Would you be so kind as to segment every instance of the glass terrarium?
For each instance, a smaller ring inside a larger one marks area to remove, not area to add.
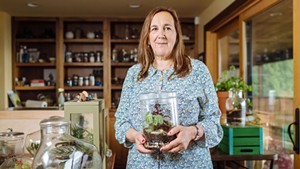
[[[41,131],[39,130],[34,132],[33,132],[26,135],[25,139],[25,143],[24,144],[25,150],[27,150],[32,157],[34,157],[39,147],[41,140]]]
[[[158,91],[160,92],[146,93],[140,95],[141,109],[141,118],[143,121],[143,132],[145,136],[146,140],[145,147],[149,149],[159,149],[159,148],[175,139],[175,136],[168,136],[167,134],[171,128],[178,125],[177,101],[176,97],[176,93],[170,92]]]
[[[106,137],[105,138],[106,132],[106,121],[107,116],[105,116],[104,105],[104,99],[97,99],[93,100],[81,102],[73,101],[65,102],[64,109],[64,116],[70,123],[70,134],[75,137],[84,141],[95,145],[103,158],[107,154]]]
[[[88,169],[92,169],[99,168],[99,166],[102,166],[102,162],[101,157],[95,146],[91,144],[78,139],[73,137],[69,133],[69,122],[62,117],[55,116],[45,119],[40,122],[41,130],[41,142],[33,161],[33,168],[38,169],[45,169],[43,168],[52,169],[83,168]]]
[[[11,129],[7,129],[9,130],[6,132],[0,132],[0,165],[7,159],[14,156],[19,155],[23,155],[23,147],[24,133],[20,132],[15,132]]]

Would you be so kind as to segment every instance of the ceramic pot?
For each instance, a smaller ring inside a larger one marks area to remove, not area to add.
[[[66,31],[65,37],[68,39],[73,39],[74,37],[74,33],[72,31],[68,31],[67,33]]]

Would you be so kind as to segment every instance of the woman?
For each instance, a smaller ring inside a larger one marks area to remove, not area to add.
[[[128,71],[124,83],[119,106],[115,115],[116,119],[115,127],[116,133],[116,137],[119,143],[129,148],[129,153],[127,163],[127,168],[133,169],[138,168],[194,168],[212,168],[212,165],[209,148],[216,146],[224,135],[220,125],[220,112],[216,95],[212,80],[207,67],[200,61],[191,58],[185,55],[181,29],[179,21],[176,12],[171,9],[159,7],[151,11],[145,19],[141,34],[139,48],[139,63],[131,67]],[[141,93],[153,92],[158,90],[169,91],[176,92],[178,103],[179,125],[171,129],[168,134],[170,136],[175,135],[177,138],[161,148],[159,152],[144,148],[145,138],[142,132],[142,121],[138,118],[140,113],[139,108],[139,97]]]

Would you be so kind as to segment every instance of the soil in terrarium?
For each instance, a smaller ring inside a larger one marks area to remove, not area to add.
[[[172,127],[172,123],[169,116],[163,114],[162,111],[161,106],[160,104],[156,104],[155,103],[153,113],[147,112],[145,119],[146,123],[148,126],[143,129],[144,134],[146,138],[146,142],[144,145],[146,148],[151,149],[157,150],[158,149],[164,145],[170,142],[176,138],[175,136],[168,136],[167,134]]]

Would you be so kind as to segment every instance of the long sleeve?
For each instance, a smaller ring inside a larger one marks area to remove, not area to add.
[[[129,69],[125,79],[124,82],[121,96],[118,108],[115,114],[116,120],[115,124],[114,125],[116,133],[115,134],[116,138],[119,142],[120,144],[124,144],[125,147],[131,147],[132,145],[132,143],[126,142],[126,133],[130,128],[134,128],[133,127],[131,119],[132,118],[129,112],[131,111],[132,102],[129,101],[132,96],[131,97],[132,92],[131,92],[133,87],[132,87],[134,82],[134,78],[132,74],[130,69]]]
[[[202,126],[203,129],[205,134],[205,138],[202,142],[201,140],[200,142],[202,146],[206,146],[210,148],[215,146],[218,145],[221,140],[223,136],[223,131],[220,124],[220,118],[221,114],[218,106],[218,102],[214,86],[210,75],[208,70],[206,66],[203,65],[204,68],[202,70],[201,76],[198,77],[199,82],[202,86],[206,86],[203,89],[204,93],[203,97],[201,97],[197,98],[200,105],[201,110],[202,110],[200,114],[199,115],[199,122],[196,124]]]

